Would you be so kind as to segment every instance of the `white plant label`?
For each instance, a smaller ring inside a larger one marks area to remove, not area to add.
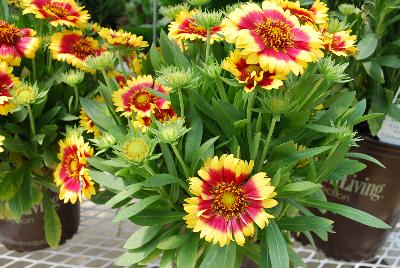
[[[388,143],[395,145],[399,145],[400,147],[400,122],[395,121],[391,116],[386,115],[384,120],[382,126],[377,135],[379,137],[380,141]]]

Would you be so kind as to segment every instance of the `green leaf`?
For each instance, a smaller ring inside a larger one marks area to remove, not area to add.
[[[205,158],[206,156],[207,158],[207,153],[209,149],[215,142],[219,137],[215,137],[208,140],[204,143],[203,143],[195,154],[194,153],[193,159],[190,166],[191,173],[193,174],[194,172],[197,168],[197,166],[200,160]]]
[[[296,216],[298,217],[288,218],[282,218],[276,221],[279,227],[279,229],[284,230],[295,232],[315,231],[316,230],[331,231],[332,227],[333,221],[330,220],[322,217],[312,216]]]
[[[20,174],[24,177],[22,177],[22,182],[20,186],[19,190],[15,196],[11,199],[8,202],[10,208],[14,215],[17,222],[19,222],[20,218],[23,214],[28,212],[30,211],[32,207],[31,174],[31,170],[32,170],[30,166],[24,166],[23,168],[22,166],[23,173]]]
[[[293,263],[295,267],[301,267],[306,268],[306,265],[300,256],[290,247],[288,247],[288,251],[290,262]]]
[[[106,104],[96,102],[96,101],[85,98],[80,98],[80,102],[83,108],[88,116],[95,124],[103,129],[109,130],[115,126],[114,122],[111,116],[107,115],[109,114],[107,108]]]
[[[101,171],[89,170],[89,174],[92,179],[99,184],[107,188],[114,190],[121,191],[125,189],[126,187],[124,180],[122,178],[114,176],[108,173],[102,172]]]
[[[164,252],[160,262],[159,268],[173,268],[174,259],[175,251],[173,250],[169,250]]]
[[[372,215],[357,209],[343,205],[334,203],[310,199],[298,199],[298,203],[299,202],[306,206],[315,208],[320,209],[324,209],[343,216],[365,225],[376,228],[383,229],[388,229],[392,227],[385,223],[381,220]]]
[[[342,159],[333,172],[329,177],[329,180],[340,180],[344,178],[346,176],[354,174],[359,172],[363,170],[368,166],[356,160],[346,159]]]
[[[201,264],[200,264],[199,268],[213,268],[218,267],[229,268],[233,268],[235,264],[236,250],[236,243],[230,243],[229,245],[222,247],[222,248],[216,245],[210,245]]]
[[[143,187],[151,187],[149,188],[161,187],[170,184],[178,183],[182,185],[184,185],[184,182],[180,179],[174,176],[167,174],[157,174],[147,179],[142,183]]]
[[[247,243],[242,247],[238,247],[237,250],[240,253],[244,255],[250,259],[253,262],[257,264],[259,264],[260,260],[260,247],[258,244],[252,243]]]
[[[60,242],[61,238],[61,229],[62,231],[60,219],[53,204],[50,200],[46,192],[44,192],[43,207],[44,205],[44,228],[46,240],[51,247],[54,248],[58,246]]]
[[[289,259],[288,252],[285,240],[281,233],[279,227],[272,219],[266,229],[266,235],[267,239],[268,247],[272,268],[289,268]]]
[[[158,196],[152,196],[145,198],[134,204],[120,211],[113,220],[113,223],[119,222],[123,220],[127,219],[137,214],[145,209],[152,204],[160,199],[161,197],[157,195]]]
[[[365,70],[369,76],[377,82],[382,84],[386,82],[385,81],[383,70],[381,66],[375,61],[366,61],[368,62],[363,62],[363,65]]]
[[[357,47],[358,49],[358,53],[356,57],[357,60],[362,60],[367,58],[371,56],[375,51],[377,47],[378,43],[378,39],[376,35],[372,33],[365,35],[362,40],[358,43]]]
[[[373,157],[370,156],[365,154],[359,153],[350,152],[346,154],[346,157],[353,158],[355,158],[365,160],[373,163],[383,168],[385,168],[385,166],[378,160]]]
[[[147,209],[136,215],[128,219],[134,223],[141,226],[154,226],[167,224],[178,221],[183,221],[183,217],[187,214],[186,213],[178,211],[169,211],[165,209],[159,208],[150,208],[152,209]]]
[[[282,193],[289,193],[289,195],[290,195],[297,192],[311,192],[316,190],[320,187],[322,187],[319,185],[309,181],[302,181],[300,182],[296,182],[284,185],[284,186],[278,189],[279,196],[282,196]]]
[[[162,228],[161,224],[160,226],[147,226],[139,228],[126,242],[123,247],[127,249],[133,249],[138,248],[144,245],[153,239],[159,232]]]
[[[111,206],[111,207],[126,199],[130,197],[135,193],[139,191],[142,187],[142,185],[140,184],[135,184],[127,187],[127,189],[120,192],[112,198],[107,202],[106,201],[106,205]]]
[[[21,169],[17,169],[10,171],[4,172],[0,174],[0,201],[7,201],[14,197],[17,193],[19,189],[22,179],[23,173]]]
[[[377,58],[376,59],[376,60],[379,65],[391,68],[399,69],[400,67],[400,57],[396,55],[389,55],[387,56],[381,56]]]
[[[189,132],[186,134],[185,147],[185,162],[190,163],[194,154],[199,148],[201,144],[203,133],[203,123],[199,114],[196,108],[192,105],[191,105],[189,110],[190,128]]]
[[[162,250],[169,250],[179,248],[187,241],[191,234],[190,232],[186,232],[185,234],[179,234],[166,237],[160,240],[157,246],[157,248],[161,249]]]
[[[190,238],[188,242],[184,245],[186,246],[180,248],[177,259],[177,268],[193,268],[195,267],[198,249],[199,243],[199,235],[194,233]]]
[[[325,133],[343,133],[348,132],[348,129],[346,128],[338,128],[330,126],[328,126],[317,124],[309,124],[304,127],[318,132]]]
[[[150,53],[150,58],[153,68],[157,70],[158,69],[160,68],[162,61],[163,60],[161,55],[159,51],[158,51],[155,43],[153,43],[150,49],[149,55]]]
[[[134,264],[138,263],[144,259],[148,256],[156,249],[157,241],[153,241],[153,242],[147,244],[140,248],[130,250],[122,255],[116,260],[115,264],[119,266],[130,266]]]

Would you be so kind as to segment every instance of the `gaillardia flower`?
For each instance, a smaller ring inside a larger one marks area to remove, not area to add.
[[[4,62],[0,62],[0,115],[7,115],[10,111],[16,107],[16,104],[12,103],[11,101],[13,97],[12,96],[9,90],[16,86],[20,83],[18,79],[13,76],[12,71],[12,67],[6,66],[8,65]]]
[[[334,54],[338,56],[352,56],[356,55],[358,50],[357,49],[355,45],[355,44],[357,40],[357,36],[355,35],[350,35],[351,31],[352,30],[348,30],[346,31],[342,31],[331,34],[332,33],[325,33],[325,37],[324,44],[325,48]]]
[[[272,73],[268,71],[263,71],[258,64],[248,64],[246,61],[246,57],[243,56],[239,50],[235,50],[226,58],[222,64],[222,67],[227,70],[234,75],[239,82],[245,84],[245,91],[250,92],[258,85],[265,89],[279,88],[283,84],[282,80],[285,79],[285,75],[283,74]]]
[[[5,62],[12,66],[16,66],[20,65],[21,59],[22,57],[31,58],[31,59],[35,57],[36,50],[40,47],[40,43],[39,39],[35,37],[36,33],[33,29],[25,28],[20,29],[15,26],[4,21],[0,20],[0,60]]]
[[[315,0],[313,4],[310,8],[310,11],[313,12],[313,13],[315,17],[315,21],[314,23],[323,27],[324,28],[326,28],[327,27],[329,18],[328,13],[329,9],[326,3],[322,2],[319,0]]]
[[[248,56],[247,63],[252,64],[259,64],[263,70],[271,72],[287,73],[291,71],[297,75],[303,72],[308,62],[312,62],[323,56],[321,35],[312,25],[300,25],[298,18],[283,9],[275,3],[268,1],[263,1],[262,8],[253,3],[244,4],[232,12],[222,23],[222,28],[225,38],[228,42],[235,43],[237,48],[242,49],[242,53]]]
[[[31,13],[35,15],[36,18],[49,20],[50,24],[56,27],[62,25],[82,28],[86,26],[87,23],[90,18],[88,12],[81,7],[73,0],[24,0],[25,10],[24,8],[23,14]]]
[[[169,89],[165,88],[160,84],[153,81],[153,78],[149,75],[145,76],[140,76],[131,79],[127,81],[127,86],[124,87],[113,93],[113,100],[116,107],[116,112],[123,112],[122,115],[128,117],[132,116],[132,111],[136,113],[140,117],[149,117],[153,113],[155,108],[163,109],[167,109],[171,106],[168,101],[153,94],[147,89],[150,88],[164,94],[168,94]]]
[[[53,58],[54,58],[60,61],[65,61],[70,64],[84,71],[92,71],[87,68],[84,63],[87,57],[91,56],[98,55],[104,51],[104,49],[99,47],[99,43],[93,38],[88,36],[84,36],[81,31],[66,31],[62,32],[56,33],[51,37],[51,42],[48,48],[51,50]]]
[[[87,166],[87,157],[91,157],[93,154],[93,150],[88,143],[85,143],[82,136],[74,135],[70,135],[63,140],[59,141],[60,150],[58,157],[61,162],[58,165],[54,173],[55,182],[57,186],[61,186],[60,191],[59,198],[66,203],[70,201],[73,205],[77,200],[82,201],[82,195],[88,199],[95,193],[94,184],[90,177],[86,168]]]
[[[301,23],[305,23],[309,22],[310,23],[315,24],[316,19],[313,12],[304,8],[301,7],[299,1],[294,2],[287,0],[273,0],[270,2],[274,2],[281,6],[284,11],[289,10],[291,14],[297,17]]]
[[[177,16],[175,21],[171,22],[169,26],[169,37],[175,40],[196,40],[198,39],[203,41],[207,41],[207,29],[199,24],[195,19],[194,15],[200,11],[195,10],[191,12],[184,10]],[[214,41],[219,41],[223,38],[219,35],[221,28],[219,25],[211,28],[210,31],[210,41],[211,45]]]
[[[155,140],[151,139],[147,134],[143,134],[140,130],[134,129],[128,133],[124,140],[120,141],[117,145],[113,147],[116,154],[127,161],[127,162],[137,164],[141,163],[146,160],[152,158],[152,153],[156,144]]]
[[[5,137],[1,135],[0,136],[0,153],[4,152],[4,149],[2,148],[3,144],[3,142],[5,139]]]
[[[79,119],[80,117],[79,125],[88,133],[93,133],[94,137],[96,138],[100,136],[101,136],[101,132],[99,128],[95,125],[91,118],[88,116],[83,108],[81,108],[80,114]]]
[[[274,217],[265,211],[265,208],[271,208],[277,205],[277,201],[272,198],[276,195],[275,188],[271,186],[270,179],[262,172],[254,175],[246,181],[252,170],[254,165],[253,161],[247,162],[236,158],[232,155],[222,155],[220,158],[216,157],[207,159],[203,166],[198,172],[199,177],[194,177],[190,178],[190,190],[196,197],[186,198],[184,208],[188,214],[184,218],[188,227],[195,232],[200,232],[200,237],[215,244],[219,243],[221,247],[229,244],[231,240],[235,240],[238,245],[244,245],[245,241],[245,236],[252,236],[254,233],[254,228],[253,221],[261,230],[269,223],[269,219]]]
[[[107,42],[108,43],[114,46],[119,46],[131,49],[136,49],[148,47],[148,43],[147,41],[143,41],[143,37],[142,36],[138,36],[129,32],[127,32],[121,29],[117,31],[112,29],[106,28],[102,28],[99,32],[99,36],[106,40]]]

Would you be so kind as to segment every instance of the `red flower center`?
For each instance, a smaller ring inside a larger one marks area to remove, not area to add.
[[[83,60],[87,58],[86,57],[93,55],[94,55],[98,52],[97,51],[96,49],[92,47],[92,43],[88,40],[84,38],[77,40],[72,46],[73,54],[77,57]]]
[[[73,154],[72,152],[67,156],[65,157],[63,163],[66,168],[66,172],[68,177],[73,178],[78,180],[79,179],[80,171],[82,167],[82,166],[79,162],[78,156],[76,154],[76,147]]]
[[[21,30],[11,24],[9,24],[3,21],[0,21],[0,45],[4,44],[9,45],[15,45],[21,39],[22,35]]]
[[[9,93],[8,89],[12,88],[13,86],[13,82],[11,78],[8,74],[0,72],[0,96],[5,96],[9,97],[13,96]]]
[[[230,183],[222,182],[213,188],[211,192],[213,199],[212,207],[215,212],[224,218],[228,219],[239,216],[246,208],[247,204],[245,196],[244,191],[241,187],[231,182]]]
[[[207,36],[207,30],[203,27],[199,25],[196,21],[192,20],[191,19],[188,25],[188,32],[195,34],[197,34],[201,36]]]
[[[54,3],[50,3],[43,6],[43,10],[48,14],[51,16],[60,18],[65,17],[66,17],[71,14],[70,13],[68,9],[66,9],[65,4],[64,4],[60,2],[56,2]]]
[[[176,116],[176,114],[172,108],[172,107],[168,109],[155,109],[155,117],[157,120],[158,121],[162,123],[167,121],[171,119],[172,117]]]
[[[156,98],[155,96],[146,90],[144,89],[140,89],[132,94],[131,98],[131,102],[137,109],[142,110],[147,108],[149,104],[155,102]]]
[[[291,33],[291,29],[290,25],[279,19],[271,20],[270,18],[266,18],[266,20],[260,23],[257,23],[254,31],[260,36],[264,44],[268,47],[276,51],[286,51],[286,49],[294,47],[294,43],[293,38]]]

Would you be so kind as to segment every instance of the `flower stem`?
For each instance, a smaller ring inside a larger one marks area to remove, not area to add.
[[[172,144],[171,145],[171,146],[180,164],[181,165],[184,172],[186,178],[189,178],[190,174],[189,175],[189,170],[181,155],[179,151],[176,147],[176,145]]]
[[[298,111],[303,108],[303,107],[308,101],[312,96],[318,89],[321,85],[325,79],[323,76],[321,76],[314,85],[312,89],[310,90],[308,95],[306,96],[302,102],[298,107]]]
[[[210,52],[210,29],[207,29],[207,35],[206,50],[206,54],[205,61],[207,64],[209,56]]]
[[[77,112],[78,111],[79,101],[79,93],[76,85],[73,86],[75,97],[74,112]]]
[[[121,66],[122,71],[126,79],[127,77],[128,79],[128,74],[125,68],[124,62],[122,57],[120,53],[118,52],[117,54],[118,60]]]
[[[153,20],[152,24],[153,38],[153,43],[156,44],[157,40],[157,0],[153,0]]]
[[[36,82],[37,77],[36,62],[34,57],[32,60],[32,67],[33,77],[33,81]]]
[[[36,128],[33,115],[32,110],[30,104],[28,104],[26,105],[28,112],[28,113],[30,124],[32,136],[32,138],[33,140],[36,135]]]
[[[221,78],[217,78],[216,81],[217,89],[222,100],[229,101],[223,84]]]
[[[250,147],[251,145],[252,135],[251,130],[252,108],[253,110],[255,100],[256,92],[256,87],[249,95],[247,109],[247,136],[249,144]]]
[[[180,106],[180,116],[183,117],[184,117],[184,103],[182,91],[179,87],[179,89],[177,89],[179,98]]]
[[[270,143],[273,133],[275,129],[276,124],[280,119],[280,115],[273,115],[271,122],[271,126],[270,126],[267,138],[265,142],[261,158],[259,164],[258,162],[258,166],[257,170],[260,170],[266,158]]]
[[[4,17],[5,21],[8,21],[9,19],[9,11],[8,4],[6,0],[4,0],[2,1],[3,5]]]

